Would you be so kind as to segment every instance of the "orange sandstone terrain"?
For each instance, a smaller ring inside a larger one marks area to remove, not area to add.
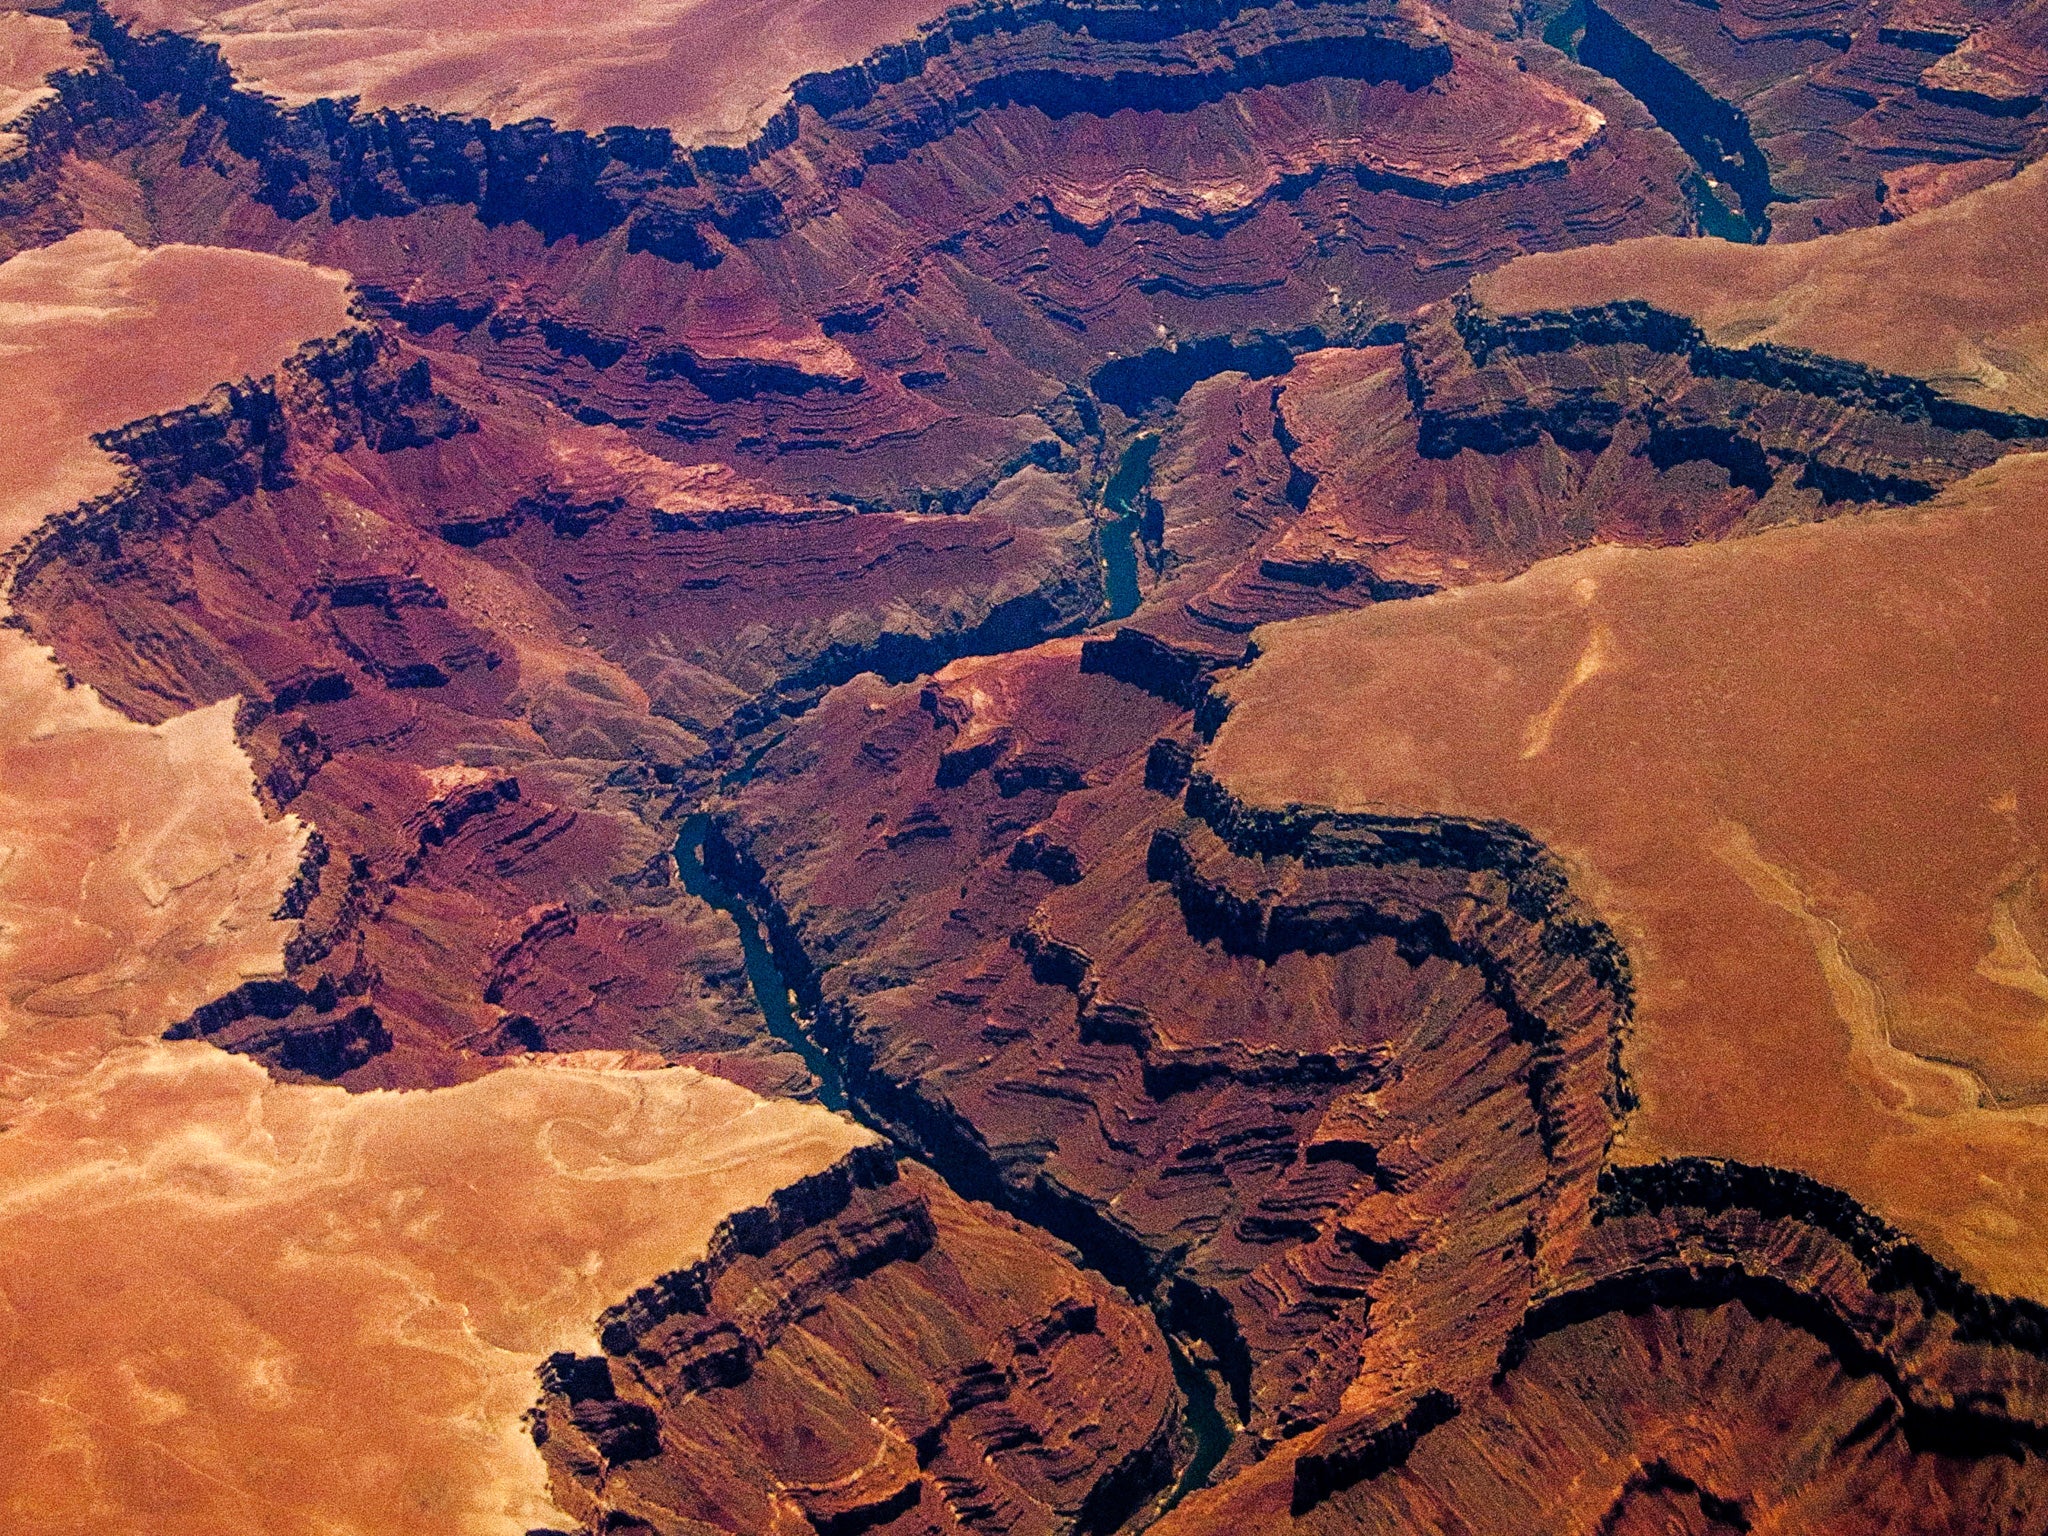
[[[1801,1169],[1845,1188],[2002,1291],[2043,1296],[2033,1164],[2038,986],[2031,980],[2028,659],[2029,568],[2048,457],[2022,452],[1953,484],[1921,513],[1870,514],[1708,548],[1590,551],[1541,564],[1520,579],[1330,622],[1259,632],[1260,661],[1221,693],[1229,713],[1202,765],[1245,801],[1514,824],[1558,855],[1630,953],[1635,1005],[1627,1064],[1641,1103],[1621,1144],[1631,1159],[1695,1152]],[[1995,255],[2048,212],[2048,180],[2035,171],[1905,224],[1777,250],[1655,243],[1519,262],[1472,285],[1472,310],[1519,348],[1535,328],[1633,303],[1698,320],[1710,345],[1784,348],[1788,367],[1818,351],[1927,385],[1929,400],[2020,413],[2041,406],[2033,361],[2048,305],[2038,274]],[[1267,690],[1290,669],[1319,683],[1290,707]]]
[[[757,135],[787,103],[790,84],[800,75],[839,69],[907,36],[946,9],[935,0],[883,5],[764,4],[733,0],[673,0],[642,6],[457,4],[426,13],[411,5],[296,6],[289,4],[192,5],[179,0],[140,0],[111,10],[140,32],[173,31],[217,44],[243,85],[296,106],[324,98],[355,100],[368,110],[413,106],[499,123],[546,117],[560,128],[592,131],[622,125],[669,129],[688,143],[739,142]]]
[[[541,1356],[582,1341],[610,1297],[703,1253],[718,1219],[838,1160],[866,1138],[843,1121],[693,1074],[583,1066],[496,1076],[457,1093],[368,1097],[274,1083],[261,1067],[207,1047],[158,1044],[162,1029],[228,986],[280,970],[291,925],[275,913],[299,867],[308,829],[265,817],[225,706],[138,726],[64,678],[45,650],[6,632],[5,1013],[0,1036],[9,1131],[0,1150],[12,1421],[0,1500],[16,1530],[321,1531],[343,1521],[481,1531],[526,1530],[547,1513],[544,1475],[521,1423]],[[0,348],[33,390],[0,469],[11,539],[29,534],[52,507],[116,489],[119,469],[88,433],[201,395],[214,379],[275,369],[293,349],[348,323],[341,278],[268,257],[182,246],[142,252],[118,235],[85,234],[0,266]]]
[[[2035,699],[2048,436],[2044,13],[2035,5],[1264,0],[416,9],[0,0],[0,693],[1,1503],[10,1529],[668,1536],[1205,1536],[1221,1532],[2028,1532],[2048,1524],[2048,1324]]]
[[[1996,1290],[2048,1298],[2042,1241],[2040,1004],[2030,809],[2038,800],[2028,632],[2048,456],[2027,454],[1980,473],[1923,510],[1772,533],[1707,549],[1588,552],[1547,562],[1514,581],[1350,616],[1260,631],[1260,660],[1227,687],[1230,714],[1200,766],[1247,806],[1320,805],[1448,836],[1512,824],[1554,854],[1629,954],[1633,1010],[1624,1063],[1638,1101],[1617,1151],[1629,1161],[1698,1154],[1797,1169],[1842,1188]]]

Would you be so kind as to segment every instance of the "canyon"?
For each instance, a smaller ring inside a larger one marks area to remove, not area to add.
[[[27,0],[0,10],[1,567],[0,789],[0,1356],[11,1366],[0,1502],[20,1530],[1042,1536],[1243,1531],[2031,1531],[2048,1517],[2048,1285],[2042,1231],[2035,512],[2048,496],[2048,188],[2039,7],[1343,0],[454,8]]]

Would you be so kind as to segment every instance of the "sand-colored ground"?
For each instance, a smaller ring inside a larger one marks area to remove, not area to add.
[[[273,1082],[260,1065],[202,1044],[161,1042],[162,1029],[247,976],[277,973],[291,925],[271,916],[298,865],[306,828],[263,817],[228,702],[148,728],[126,720],[86,688],[68,688],[48,652],[0,629],[0,1254],[0,1521],[9,1531],[146,1536],[308,1536],[425,1530],[510,1536],[553,1523],[543,1465],[522,1423],[546,1351],[592,1346],[595,1315],[641,1282],[700,1257],[719,1219],[840,1158],[867,1133],[817,1107],[772,1102],[700,1073],[581,1058],[503,1071],[452,1090],[364,1095]],[[272,258],[196,247],[141,251],[118,236],[92,232],[0,265],[0,365],[8,369],[9,431],[0,438],[0,541],[14,542],[44,516],[115,485],[119,469],[86,434],[200,398],[216,381],[271,372],[301,343],[347,323],[343,277]]]
[[[85,64],[87,54],[63,20],[11,10],[0,10],[0,129],[5,129],[37,102],[55,93],[46,83],[48,75]],[[0,152],[6,148],[7,135],[0,133]]]
[[[904,37],[947,9],[947,0],[888,0],[884,3],[835,4],[828,0],[638,0],[628,5],[576,0],[499,4],[486,0],[450,0],[430,8],[397,0],[262,0],[241,4],[209,0],[116,0],[110,9],[141,30],[175,30],[219,44],[241,83],[296,105],[321,97],[357,97],[366,109],[415,105],[504,123],[545,116],[564,128],[592,130],[619,125],[671,128],[685,143],[736,142],[752,136],[787,101],[789,84],[803,74],[842,67]]]
[[[865,1134],[821,1110],[772,1101],[688,1069],[639,1073],[578,1064],[508,1069],[455,1089],[397,1094],[275,1084],[259,1065],[196,1043],[125,1050],[40,1100],[0,1138],[0,1345],[6,1406],[0,1508],[9,1531],[144,1536],[327,1536],[339,1532],[519,1532],[566,1522],[549,1506],[541,1461],[521,1418],[537,1397],[534,1369],[550,1349],[595,1350],[595,1315],[633,1287],[702,1253],[716,1220],[837,1159]]]
[[[1474,298],[1499,314],[1573,308],[1635,298],[1694,319],[1715,343],[1737,346],[1760,342],[1811,349],[1932,382],[1953,397],[1993,409],[2048,415],[2048,263],[2040,259],[2041,232],[2048,227],[2048,164],[2037,163],[2014,178],[1909,220],[1807,242],[1758,248],[1708,239],[1652,238],[1525,257],[1473,282]]]
[[[0,547],[11,546],[44,519],[119,484],[119,466],[90,440],[92,434],[196,402],[216,383],[269,373],[304,341],[333,333],[348,323],[345,275],[248,252],[185,245],[144,250],[112,231],[89,230],[0,264],[0,365],[5,367],[9,431],[0,456]]]
[[[13,628],[0,632],[0,1099],[34,1092],[37,1081],[89,1067],[117,1038],[149,1038],[245,976],[275,969],[290,927],[270,917],[296,867],[305,832],[295,821],[266,821],[253,795],[249,766],[233,739],[231,702],[147,729],[110,710],[89,688],[69,688],[47,652]],[[344,277],[267,256],[187,246],[144,251],[115,233],[87,232],[0,264],[0,362],[8,381],[8,431],[0,443],[0,547],[12,547],[46,517],[118,485],[119,468],[89,434],[195,401],[218,381],[271,372],[299,345],[348,323]]]
[[[1998,1289],[2048,1298],[2048,923],[2044,922],[2042,848],[2048,841],[2048,649],[2038,619],[2048,604],[2048,454],[2008,458],[1925,510],[1838,520],[1731,543],[1658,550],[1596,549],[1544,563],[1516,581],[1260,630],[1261,660],[1227,686],[1234,705],[1204,764],[1247,801],[1503,820],[1526,828],[1558,854],[1630,952],[1639,991],[1626,1064],[1642,1100],[1622,1139],[1625,1158],[1705,1153],[1800,1169],[1846,1190]]]

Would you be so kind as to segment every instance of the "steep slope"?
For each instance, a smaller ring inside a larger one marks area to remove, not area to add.
[[[1222,373],[1193,387],[1159,432],[1146,464],[1143,601],[1111,640],[1092,649],[1095,663],[1192,701],[1202,667],[1235,660],[1256,624],[1508,577],[1533,561],[1592,543],[1664,545],[1719,539],[1884,504],[1917,503],[2015,448],[2048,439],[2036,353],[2044,301],[2037,273],[2004,258],[2048,212],[2048,179],[2032,167],[2007,183],[1905,225],[1762,251],[1717,241],[1660,239],[1542,255],[1475,278],[1468,292],[1417,313],[1397,344],[1313,351],[1276,380]]]
[[[1693,154],[1711,183],[1705,192],[1758,235],[1785,241],[1895,219],[1997,180],[2040,155],[2048,122],[2042,95],[2048,80],[2048,13],[2037,3],[1794,3],[1748,0],[1712,7],[1672,6],[1641,0],[1587,0],[1578,57],[1633,91]]]
[[[620,127],[591,134],[536,122],[502,127],[413,108],[368,113],[322,101],[289,110],[250,97],[212,50],[171,34],[138,39],[98,10],[77,12],[107,63],[71,86],[36,142],[55,206],[84,221],[138,218],[159,238],[223,239],[347,268],[376,306],[440,346],[476,356],[493,382],[536,393],[589,422],[616,422],[646,450],[684,461],[728,461],[814,494],[961,509],[1022,458],[1063,459],[1095,432],[1093,410],[1067,393],[1108,362],[1136,359],[1115,399],[1138,409],[1179,342],[1258,332],[1310,340],[1357,331],[1520,251],[1684,227],[1680,154],[1626,97],[1539,51],[1516,54],[1419,6],[1349,0],[1328,6],[967,8],[860,65],[799,80],[792,106],[743,149],[685,146],[664,129]]]
[[[2044,1337],[2030,1180],[2024,719],[2035,458],[2038,423],[2017,393],[1988,408],[1912,335],[1912,314],[1968,327],[1971,268],[1930,259],[1951,227],[1942,215],[1883,235],[1890,261],[1957,289],[1946,307],[1905,289],[1898,326],[1858,316],[1898,374],[1771,340],[1743,349],[1625,292],[1553,312],[1490,308],[1516,268],[1382,348],[1313,355],[1276,383],[1221,379],[1188,398],[1163,440],[1162,577],[1117,634],[952,667],[918,690],[855,682],[796,725],[719,814],[726,877],[751,894],[858,1103],[958,1182],[1066,1235],[1198,1343],[1243,1430],[1214,1479],[1161,1529],[1632,1528],[2022,1530],[2035,1520]],[[1552,481],[1594,507],[1627,508],[1629,460],[1648,460],[1675,507],[1711,489],[1732,511],[1709,543],[1613,512],[1510,538],[1478,511],[1544,455],[1601,469]],[[1232,488],[1266,487],[1274,533],[1326,516],[1359,527],[1358,576],[1318,582],[1239,542],[1256,515]],[[1364,610],[1257,629],[1250,640],[1192,597],[1256,562],[1279,614],[1321,602]],[[1825,285],[1830,257],[1867,262],[1867,237],[1817,243],[1786,280]],[[1685,300],[1707,326],[1732,299],[1695,281]],[[1183,469],[1196,431],[1243,448]],[[1661,464],[1649,445],[1684,410],[1694,426]],[[2033,322],[2018,312],[1976,333],[1986,349]],[[1730,468],[1727,442],[1750,443],[1762,484]],[[1431,521],[1389,521],[1414,484]],[[2034,196],[2035,174],[1985,200]]]
[[[1483,1508],[1493,1529],[1611,1528],[2021,1530],[2036,1522],[2044,1320],[2030,1169],[2039,1135],[2027,1041],[2035,1031],[2030,907],[2025,615],[2037,600],[2032,524],[2048,459],[2024,453],[1958,481],[1928,504],[1680,549],[1599,548],[1544,562],[1509,582],[1260,630],[1255,662],[1222,680],[1187,800],[1235,848],[1309,855],[1405,884],[1414,865],[1530,871],[1544,889],[1577,892],[1601,941],[1585,953],[1623,983],[1625,1114],[1586,1227],[1483,1382],[1435,1374],[1443,1400],[1389,1401],[1361,1375],[1334,1426],[1176,1514],[1169,1530],[1214,1531],[1290,1513],[1304,1529],[1391,1530],[1463,1520]],[[1769,285],[1749,271],[1755,289],[1687,290],[1704,315]],[[1857,237],[1817,245],[1805,272],[1868,250]],[[1893,259],[1917,262],[1906,224]]]
[[[14,1310],[52,1324],[0,1334],[27,1403],[17,1524],[312,1529],[348,1510],[382,1526],[677,1532],[1552,1529],[2035,1529],[2047,1422],[2033,1152],[2038,970],[2027,806],[2038,467],[2040,293],[2022,251],[2040,219],[2023,11],[1988,16],[1931,83],[1887,85],[1809,210],[1848,224],[1933,206],[1895,227],[1764,250],[1690,239],[1702,184],[1644,107],[1482,5],[1103,3],[853,15],[784,51],[802,6],[770,7],[725,76],[672,69],[676,49],[743,24],[722,5],[607,14],[564,65],[558,27],[469,11],[419,41],[371,12],[55,10],[24,29],[16,119],[0,221],[29,433],[1,453],[23,705],[4,896],[29,1019],[0,1035]],[[1743,197],[1792,164],[1814,91],[1862,102],[1806,45],[1863,70],[1930,52],[1940,18],[1871,13],[1742,54],[1764,147],[1733,138],[1713,99],[1617,63],[1617,10],[1587,10],[1587,49]],[[142,252],[109,230],[251,248]],[[843,1090],[872,1133],[797,1098]],[[80,1262],[133,1304],[96,1312]]]
[[[551,1358],[535,1434],[555,1476],[559,1502],[593,1529],[668,1532],[807,1530],[990,1532],[1111,1531],[1165,1480],[1175,1456],[1178,1398],[1158,1327],[1100,1279],[1050,1259],[1040,1235],[963,1202],[927,1170],[871,1159],[846,1178],[815,1181],[778,1202],[778,1221],[733,1230],[705,1265],[630,1296],[602,1320],[603,1355]]]
[[[478,4],[438,10],[431,26],[416,8],[402,5],[286,6],[143,0],[112,9],[139,32],[173,31],[216,44],[244,87],[298,106],[319,99],[353,98],[367,111],[419,105],[451,116],[482,117],[499,124],[544,117],[563,129],[595,131],[619,125],[667,128],[688,143],[739,141],[757,134],[786,104],[792,79],[853,65],[878,47],[896,42],[945,9],[938,0],[846,7],[811,3],[761,8],[722,0],[677,0],[629,8],[593,4],[525,10]]]

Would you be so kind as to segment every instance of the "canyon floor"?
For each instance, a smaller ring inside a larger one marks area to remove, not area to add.
[[[2003,0],[1528,0],[1054,0],[824,7],[798,0],[502,7],[0,0],[0,1363],[0,1511],[21,1532],[557,1536],[1202,1536],[1225,1532],[2033,1532],[2048,1522],[2048,925],[2041,886],[2048,441],[2048,10]]]

